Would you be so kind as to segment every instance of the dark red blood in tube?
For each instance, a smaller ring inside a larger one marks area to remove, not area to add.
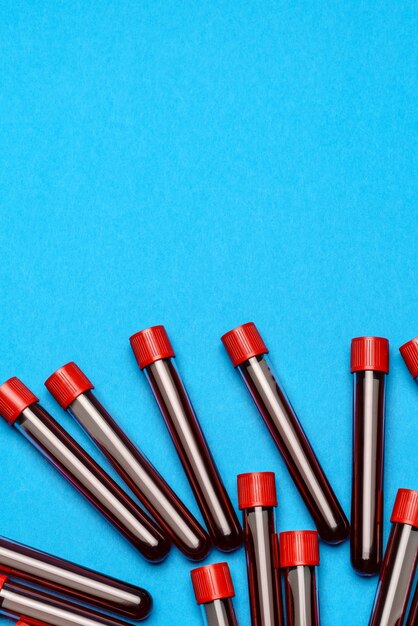
[[[405,626],[418,626],[418,585],[417,583],[415,590],[415,591]]]
[[[418,380],[418,337],[417,337],[402,345],[399,349],[404,360],[407,366],[410,373],[415,380]]]
[[[236,550],[242,543],[242,532],[234,509],[218,472],[214,461],[185,388],[172,360],[175,355],[167,334],[163,326],[156,326],[137,333],[130,338],[131,345],[140,368],[145,370],[149,382],[164,418],[206,524],[212,541],[217,548],[224,551]]]
[[[15,619],[21,619],[28,624],[38,626],[40,622],[49,624],[53,626],[130,626],[126,622],[86,607],[81,606],[69,600],[57,597],[43,591],[29,587],[20,583],[10,580],[5,576],[0,576],[0,614]]]
[[[57,593],[63,593],[78,600],[133,619],[144,619],[150,612],[152,605],[152,599],[148,592],[143,589],[70,562],[5,538],[0,537],[0,572],[46,587]]]
[[[38,399],[18,378],[12,378],[0,386],[0,413],[9,423],[14,425],[58,470],[97,509],[150,561],[159,562],[167,555],[170,547],[169,541],[159,528],[87,453],[81,447],[38,403]]]
[[[383,480],[384,456],[385,387],[386,375],[389,371],[389,344],[386,338],[374,337],[360,337],[352,340],[351,349],[351,370],[354,380],[353,407],[353,455],[352,478],[351,527],[350,540],[352,565],[359,574],[367,576],[378,574],[381,565],[383,548]]]
[[[235,593],[228,565],[227,563],[223,562],[197,568],[191,571],[191,577],[197,603],[202,607],[205,623],[208,626],[238,626],[238,624],[232,602]]]
[[[418,561],[418,491],[403,489],[399,489],[396,498],[391,518],[393,524],[386,549],[369,626],[401,626],[404,622]]]
[[[92,391],[94,386],[76,364],[71,362],[58,369],[45,383],[49,390],[62,407],[70,412],[91,437],[96,444],[145,507],[153,516],[178,548],[191,560],[200,560],[207,556],[211,545],[208,535],[153,466],[131,441],[98,400]]]
[[[314,531],[293,531],[280,533],[279,537],[280,547],[280,565],[283,571],[284,589],[286,604],[286,614],[287,626],[319,626],[320,622],[319,615],[319,607],[316,574],[316,567],[319,563],[319,550],[318,533]]]
[[[274,552],[273,543],[275,530],[274,509],[277,505],[275,478],[274,472],[257,472],[238,475],[238,496],[239,508],[243,511],[244,531],[244,539],[247,561],[248,588],[249,592],[252,626],[284,626],[281,592],[274,561]]]
[[[243,379],[284,460],[291,475],[316,525],[321,538],[328,543],[336,544],[345,540],[349,533],[349,525],[344,513],[317,459],[290,403],[274,376],[265,357],[268,351],[254,323],[248,323],[224,334],[222,340],[234,366],[238,368]]]

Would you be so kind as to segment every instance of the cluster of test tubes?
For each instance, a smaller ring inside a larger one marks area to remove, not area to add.
[[[174,363],[175,353],[164,326],[153,326],[131,336],[130,343],[139,367],[145,374],[174,445],[205,525],[200,523],[96,396],[93,383],[73,361],[59,368],[44,383],[59,405],[74,417],[122,479],[127,488],[122,488],[40,404],[36,395],[14,376],[0,386],[0,415],[13,426],[151,563],[161,563],[174,545],[189,561],[204,561],[213,547],[226,553],[245,547],[251,626],[320,626],[317,568],[320,561],[320,541],[335,546],[350,538],[352,568],[361,576],[380,575],[368,626],[418,626],[418,584],[413,585],[418,573],[418,490],[399,488],[391,515],[392,528],[385,550],[383,542],[383,491],[386,376],[389,372],[389,340],[379,337],[357,337],[351,342],[351,371],[353,375],[353,439],[351,525],[346,517],[288,397],[275,376],[267,356],[268,349],[254,323],[247,323],[226,333],[221,339],[234,366],[239,372],[275,444],[312,519],[314,528],[276,531],[275,511],[277,504],[276,478],[272,470],[238,474],[236,500],[242,515],[242,525],[227,492],[182,379]],[[20,626],[126,626],[151,614],[152,596],[144,589],[9,539],[0,537],[0,615],[16,620]],[[197,604],[201,606],[206,626],[238,626],[233,604],[234,588],[228,563],[223,561],[193,568],[190,573]],[[418,380],[418,337],[399,348],[412,377]],[[287,505],[280,496],[281,507]]]

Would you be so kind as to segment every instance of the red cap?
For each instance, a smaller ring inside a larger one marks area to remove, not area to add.
[[[1,575],[0,576],[0,590],[2,589],[4,585],[7,580],[7,576]]]
[[[262,338],[253,322],[250,322],[243,325],[239,326],[223,335],[221,339],[230,357],[234,367],[236,367],[250,358],[256,356],[268,353],[268,349],[264,343]]]
[[[399,489],[396,498],[391,518],[391,522],[397,522],[410,525],[418,528],[418,491],[406,489]]]
[[[277,499],[275,479],[275,474],[272,472],[252,472],[238,475],[237,479],[238,491],[238,502],[239,510],[256,507],[273,507],[277,506]]]
[[[69,362],[54,372],[45,382],[46,387],[63,409],[67,409],[70,404],[80,395],[85,392],[95,388],[91,382],[78,366],[73,362]]]
[[[385,337],[359,337],[352,339],[351,346],[351,372],[362,371],[366,370],[381,371],[387,374],[389,371],[389,342]]]
[[[130,337],[131,346],[139,366],[142,369],[154,362],[161,359],[175,357],[175,354],[165,329],[163,325],[158,325],[140,331]]]
[[[290,531],[280,533],[279,537],[280,543],[280,565],[282,568],[302,565],[311,566],[319,565],[320,560],[319,553],[319,548],[318,535],[317,531]]]
[[[5,420],[11,424],[13,424],[22,412],[29,406],[39,400],[17,377],[12,377],[0,386],[0,414]]]
[[[193,569],[190,573],[197,603],[202,604],[210,602],[219,599],[231,598],[235,596],[234,588],[228,564],[225,562],[221,562]]]
[[[413,378],[418,377],[418,337],[413,339],[402,345],[399,349],[402,356]]]

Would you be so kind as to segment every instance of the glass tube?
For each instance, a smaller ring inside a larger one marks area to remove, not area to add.
[[[401,626],[404,622],[418,561],[418,491],[399,489],[397,495],[391,519],[393,523],[385,553],[381,571],[375,600],[370,620],[368,626]]]
[[[283,576],[284,592],[286,603],[286,620],[287,626],[319,626],[320,622],[316,569],[319,559],[318,534],[314,531],[296,531],[280,533],[280,560]]]
[[[41,621],[53,626],[129,626],[128,623],[86,607],[82,607],[70,601],[10,580],[4,576],[0,576],[0,614],[13,619],[23,619],[27,624],[38,626]]]
[[[133,619],[143,619],[151,612],[152,600],[148,592],[141,588],[118,580],[60,558],[5,538],[0,536],[0,572],[15,577],[43,586],[55,592],[62,593],[78,600]]]
[[[238,475],[238,495],[239,507],[243,512],[244,542],[246,551],[248,584],[252,626],[284,626],[283,609],[280,586],[278,587],[277,571],[275,567],[273,541],[275,530],[274,509],[277,505],[277,500],[275,482],[275,476],[273,472],[256,472]]]
[[[63,408],[69,411],[86,431],[143,505],[149,511],[173,542],[189,559],[197,561],[206,557],[212,544],[205,531],[153,466],[131,441],[98,400],[92,391],[93,385],[75,363],[69,363],[55,372],[46,382],[46,386]]]
[[[237,367],[268,429],[282,456],[300,494],[313,519],[322,539],[330,544],[336,544],[345,540],[349,533],[349,525],[344,513],[319,463],[304,431],[288,399],[273,374],[265,356],[268,351],[254,323],[247,323],[225,334],[222,339],[234,366]]]
[[[197,603],[201,606],[204,622],[208,626],[238,626],[238,624],[232,601],[235,593],[228,565],[227,563],[223,562],[197,568],[191,571],[191,577]]]
[[[351,351],[351,369],[354,381],[353,408],[353,459],[352,482],[351,525],[350,543],[352,567],[361,575],[370,576],[378,573],[381,565],[383,548],[383,485],[384,451],[385,393],[386,374],[389,370],[389,345],[387,339],[376,337],[359,337],[352,340]]]
[[[181,379],[172,361],[175,355],[166,332],[163,326],[156,326],[137,333],[130,338],[131,344],[140,368],[145,370],[148,380],[163,416],[208,529],[210,537],[217,548],[224,551],[236,550],[242,543],[242,532],[235,512],[217,469],[194,410]]]
[[[164,559],[170,548],[169,541],[158,527],[117,484],[37,402],[37,398],[18,378],[13,378],[0,386],[0,414],[17,428],[92,505],[102,513],[149,561],[158,562]]]
[[[412,601],[405,626],[418,626],[418,583],[417,583]]]

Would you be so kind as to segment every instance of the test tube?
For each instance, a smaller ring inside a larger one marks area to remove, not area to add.
[[[167,554],[170,547],[169,541],[158,527],[117,484],[38,403],[38,398],[17,378],[11,378],[0,386],[0,415],[17,428],[93,506],[99,510],[149,561],[160,562]]]
[[[138,449],[102,405],[91,390],[95,388],[91,382],[74,362],[70,362],[59,369],[44,383],[62,408],[69,411],[86,431],[143,505],[149,511],[172,541],[188,558],[195,561],[202,560],[208,554],[211,544],[209,536],[149,461]]]
[[[242,532],[234,509],[221,479],[190,400],[172,359],[175,355],[164,326],[155,326],[134,334],[130,339],[131,345],[140,368],[145,370],[148,380],[168,428],[214,545],[222,551],[231,551],[237,549],[242,543]]]
[[[247,323],[228,332],[222,337],[222,341],[230,357],[234,367],[238,367],[240,373],[267,427],[283,458],[299,492],[314,521],[320,536],[325,542],[336,544],[345,540],[349,533],[349,525],[344,513],[324,473],[289,401],[273,374],[265,356],[268,350],[254,323]]]
[[[11,580],[6,576],[0,576],[0,614],[13,619],[23,619],[28,625],[39,626],[40,622],[55,626],[130,626],[126,622],[86,607],[80,606],[69,600],[57,597],[45,592]]]
[[[418,582],[415,588],[415,592],[413,598],[408,615],[405,626],[418,626]]]
[[[402,345],[399,349],[402,356],[413,378],[418,382],[418,336]]]
[[[370,620],[369,626],[401,626],[404,621],[418,560],[418,491],[403,489],[398,489],[391,518],[392,526],[387,545],[378,584],[376,596]]]
[[[353,395],[353,454],[352,477],[351,528],[350,538],[351,558],[352,565],[359,575],[370,576],[378,573],[381,565],[383,548],[383,486],[384,452],[385,390],[386,376],[389,371],[389,344],[387,339],[379,337],[359,337],[352,340],[351,347],[351,370],[354,382]]]
[[[197,568],[191,571],[191,577],[197,604],[202,607],[204,622],[208,626],[238,626],[238,624],[233,605],[232,600],[235,594],[234,588],[228,564],[225,562],[221,562]]]
[[[286,614],[287,626],[320,626],[316,567],[319,563],[319,550],[318,533],[314,531],[290,531],[279,534],[280,552],[280,566],[283,572],[284,590],[286,605]]]
[[[78,600],[133,619],[143,619],[150,613],[152,606],[152,599],[148,592],[141,588],[105,575],[6,538],[0,536],[0,572],[39,585],[58,593],[62,593]]]
[[[243,511],[244,542],[246,551],[248,584],[252,626],[283,626],[284,623],[280,584],[274,564],[274,556],[273,539],[275,531],[274,509],[277,505],[275,478],[274,472],[255,472],[237,475],[239,509]]]

